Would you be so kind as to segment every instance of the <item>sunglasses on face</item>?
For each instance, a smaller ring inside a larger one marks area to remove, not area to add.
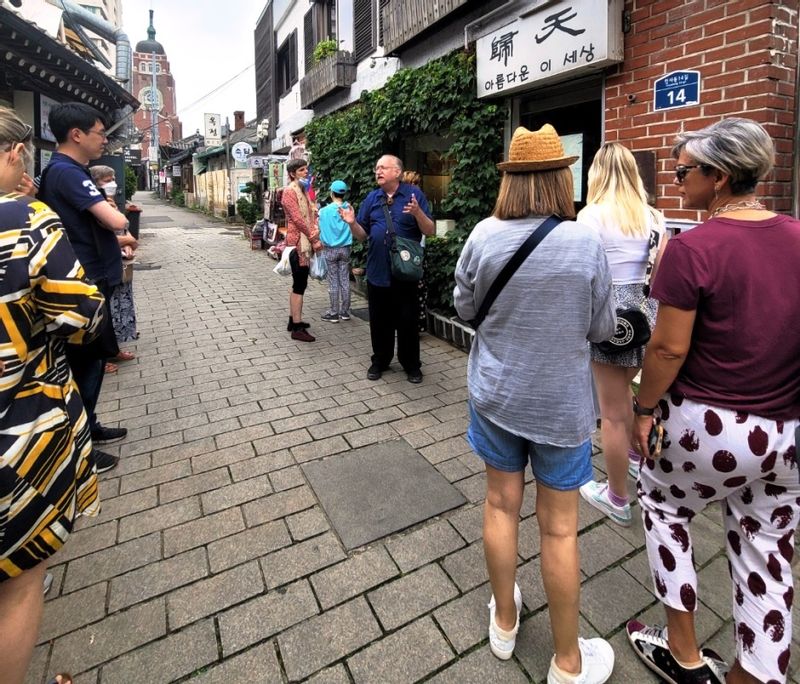
[[[701,164],[695,165],[677,165],[674,170],[675,177],[678,183],[683,183],[688,173],[691,169],[705,167],[705,165]]]

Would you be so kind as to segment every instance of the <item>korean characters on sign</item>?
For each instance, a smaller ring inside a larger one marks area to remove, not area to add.
[[[544,8],[529,13],[478,39],[476,45],[478,64],[478,97],[496,96],[524,88],[532,83],[577,70],[599,69],[608,64],[622,60],[621,26],[612,23],[614,6],[621,4],[616,0],[607,3],[594,0],[573,0],[546,4]]]

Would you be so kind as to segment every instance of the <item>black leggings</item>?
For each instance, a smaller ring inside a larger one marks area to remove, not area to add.
[[[292,275],[293,282],[292,285],[292,293],[298,295],[303,295],[307,287],[309,272],[309,266],[301,267],[299,263],[299,257],[297,253],[297,248],[290,253],[289,259]]]

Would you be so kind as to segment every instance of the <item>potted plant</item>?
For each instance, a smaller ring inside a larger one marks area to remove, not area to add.
[[[329,38],[318,42],[313,51],[313,59],[315,64],[336,53],[337,49],[337,42],[333,39]]]

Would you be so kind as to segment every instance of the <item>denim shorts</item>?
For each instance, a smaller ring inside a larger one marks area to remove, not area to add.
[[[507,431],[477,413],[470,401],[469,406],[470,421],[466,437],[474,451],[486,464],[498,470],[508,472],[519,472],[524,470],[529,461],[536,481],[552,489],[565,491],[574,490],[591,480],[593,476],[591,457],[592,453],[590,439],[576,447],[560,447],[530,441]]]

